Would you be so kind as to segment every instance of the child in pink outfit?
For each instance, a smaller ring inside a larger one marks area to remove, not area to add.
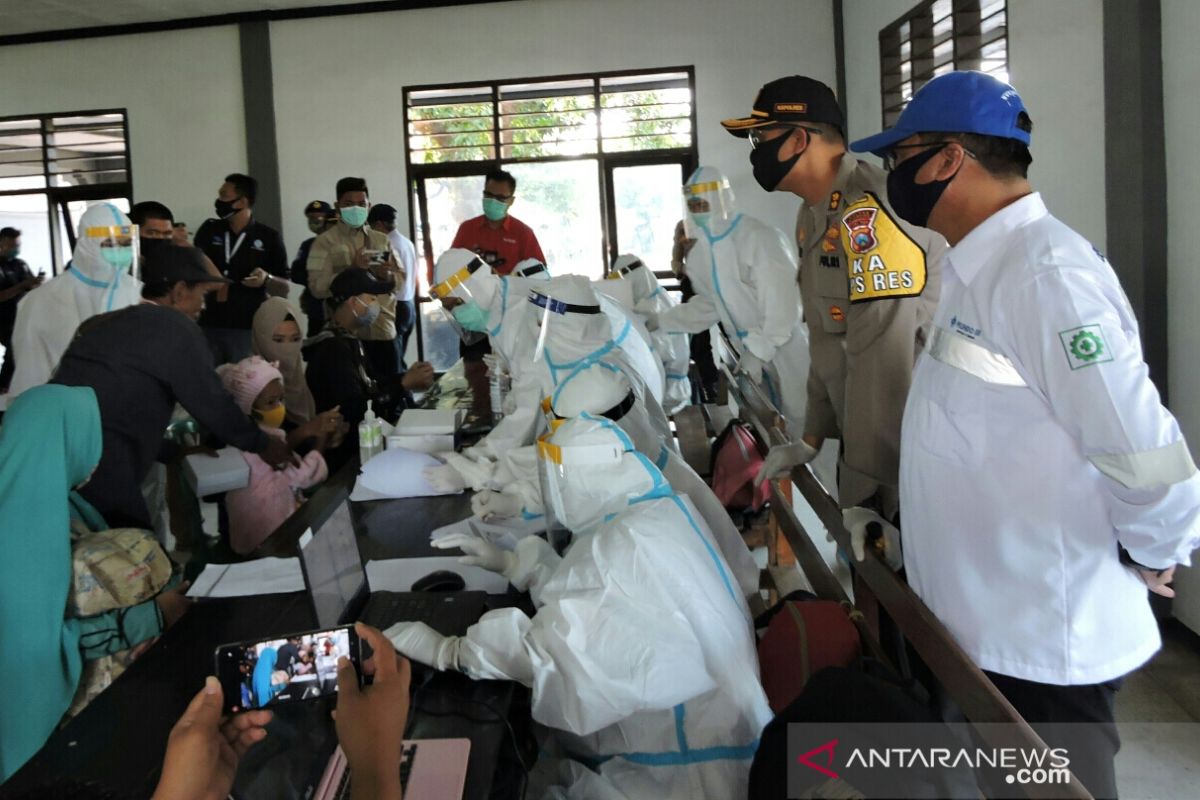
[[[325,480],[328,474],[327,466],[321,454],[315,450],[305,455],[300,466],[290,465],[282,470],[275,470],[256,454],[242,453],[250,469],[249,484],[244,488],[227,492],[225,499],[230,528],[230,541],[233,551],[243,555],[251,552],[303,503],[301,491]],[[281,429],[286,413],[283,402],[284,390],[282,376],[277,367],[258,356],[252,356],[235,364],[223,365],[218,371],[222,381],[241,409],[269,435],[285,440],[285,433]]]

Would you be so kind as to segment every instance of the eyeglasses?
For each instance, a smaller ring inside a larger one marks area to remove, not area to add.
[[[491,193],[487,191],[483,191],[483,198],[496,200],[502,202],[507,202],[512,199],[513,199],[514,195],[503,195]]]
[[[881,158],[884,171],[891,171],[900,163],[897,159],[897,150],[910,149],[925,149],[935,147],[944,147],[953,144],[958,144],[969,157],[978,159],[975,153],[963,146],[961,142],[952,140],[944,140],[903,145],[898,144],[893,146],[882,154]]]
[[[787,129],[797,129],[802,130],[810,134],[820,135],[822,132],[818,129],[813,128],[800,125],[776,125],[750,130],[748,136],[752,149],[756,149],[769,140],[763,135],[769,132]]]

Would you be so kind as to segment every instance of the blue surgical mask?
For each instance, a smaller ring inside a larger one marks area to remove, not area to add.
[[[339,213],[342,220],[345,224],[353,228],[361,228],[367,222],[368,211],[365,207],[359,206],[350,206],[340,208]]]
[[[126,245],[114,247],[100,247],[100,254],[103,260],[115,269],[122,270],[127,268],[131,265],[133,256],[133,247]]]
[[[489,314],[479,306],[475,300],[469,300],[454,308],[451,313],[462,328],[469,331],[485,333],[488,329]]]
[[[378,302],[374,301],[367,305],[365,314],[355,318],[359,327],[364,328],[370,327],[379,316],[381,312],[381,308]]]

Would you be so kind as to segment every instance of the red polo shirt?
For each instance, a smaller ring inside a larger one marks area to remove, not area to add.
[[[508,275],[518,263],[527,258],[537,258],[544,263],[545,259],[535,234],[529,226],[510,215],[505,217],[499,230],[488,227],[486,216],[480,215],[461,224],[450,247],[470,249],[474,252],[498,274]]]

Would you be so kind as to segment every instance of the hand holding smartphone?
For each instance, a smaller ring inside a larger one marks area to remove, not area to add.
[[[331,696],[337,692],[337,660],[344,655],[350,659],[362,684],[362,659],[360,638],[351,625],[332,629],[302,632],[268,639],[220,645],[215,652],[216,671],[224,696],[223,710],[227,714]]]

